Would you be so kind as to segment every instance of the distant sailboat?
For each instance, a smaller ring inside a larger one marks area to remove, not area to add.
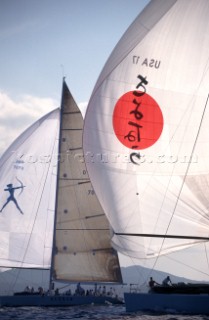
[[[114,231],[112,242],[116,250],[130,257],[144,259],[155,258],[175,252],[201,244],[204,246],[209,241],[209,179],[209,132],[208,128],[209,116],[208,100],[209,88],[209,0],[156,0],[149,3],[128,29],[116,46],[104,67],[94,88],[87,110],[84,126],[84,151],[88,156],[87,167],[94,189]],[[193,313],[209,313],[208,287],[200,293],[208,292],[206,296],[197,294],[196,288],[192,293],[186,290],[183,296],[178,293],[160,295],[125,293],[126,311],[134,311],[146,309],[157,310],[173,309]]]
[[[16,268],[47,269],[51,270],[49,294],[45,295],[24,292],[11,296],[0,296],[0,306],[40,306],[69,305],[116,303],[122,302],[117,298],[109,295],[61,295],[57,296],[50,293],[53,281],[88,283],[94,285],[102,283],[114,284],[122,281],[117,253],[111,246],[111,229],[97,198],[90,182],[83,157],[82,140],[83,118],[64,80],[63,82],[61,109],[56,109],[39,120],[23,133],[9,148],[2,157],[0,163],[0,186],[1,194],[0,203],[1,207],[0,218],[0,263],[2,267]]]

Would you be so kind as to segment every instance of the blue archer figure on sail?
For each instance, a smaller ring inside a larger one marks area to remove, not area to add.
[[[15,198],[14,194],[16,189],[21,189],[21,193],[20,191],[19,195],[23,192],[23,188],[26,187],[22,185],[24,184],[16,177],[16,178],[20,183],[21,185],[18,187],[13,187],[13,184],[8,184],[6,189],[4,189],[4,191],[8,191],[9,193],[9,198],[8,196],[7,200],[1,209],[0,212],[4,211],[3,210],[7,205],[10,201],[13,201],[20,213],[23,214],[23,212],[19,206],[16,199]]]

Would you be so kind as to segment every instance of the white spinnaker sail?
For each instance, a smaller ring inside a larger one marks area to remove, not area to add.
[[[129,28],[117,45],[104,67],[96,84],[87,109],[84,127],[84,149],[89,175],[99,199],[115,233],[129,233],[205,237],[209,237],[209,132],[208,128],[209,118],[208,94],[209,86],[209,0],[155,0],[150,2]],[[201,240],[189,239],[172,239],[120,236],[114,235],[112,242],[117,250],[132,257],[152,257],[176,251],[197,244]]]
[[[52,247],[54,215],[57,158],[58,146],[59,122],[60,110],[56,109],[40,119],[31,126],[15,140],[1,158],[0,163],[0,261],[0,265],[4,267],[33,268],[37,268],[46,269],[50,268]]]
[[[58,184],[56,214],[55,247],[53,263],[54,279],[75,282],[120,282],[122,281],[119,263],[117,253],[111,246],[111,232],[108,221],[102,209],[93,189],[84,163],[82,143],[83,123],[82,115],[65,82],[63,82],[63,89],[61,113],[60,144],[60,159],[58,177]]]

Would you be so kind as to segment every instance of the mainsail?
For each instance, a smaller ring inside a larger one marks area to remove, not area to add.
[[[1,192],[0,203],[0,267],[50,269],[54,280],[59,280],[83,282],[105,282],[109,283],[122,281],[117,252],[112,248],[110,240],[112,233],[107,219],[96,197],[88,176],[83,157],[82,144],[83,118],[64,80],[63,87],[61,109],[56,109],[39,120],[18,137],[1,158],[0,165],[0,188]]]
[[[82,144],[83,120],[81,113],[68,88],[64,80],[61,108],[60,136],[58,176],[57,185],[56,218],[55,233],[55,248],[53,256],[53,278],[56,280],[83,282],[120,282],[122,281],[117,253],[112,247],[110,242],[111,232],[108,221],[98,201],[88,175],[84,160]]]
[[[54,213],[54,207],[55,201],[51,201],[55,198],[56,173],[58,146],[59,122],[59,109],[56,109],[40,119],[30,127],[14,141],[1,158],[0,163],[0,246],[0,266],[14,268],[28,268],[49,269],[51,264],[51,257],[53,233]]]
[[[150,2],[129,28],[116,46],[104,67],[94,88],[87,110],[84,127],[84,149],[87,167],[94,189],[115,233],[112,239],[113,246],[122,253],[137,258],[153,257],[183,249],[207,240],[209,236],[209,142],[208,133],[209,111],[208,107],[209,79],[209,0],[204,0],[155,0]]]

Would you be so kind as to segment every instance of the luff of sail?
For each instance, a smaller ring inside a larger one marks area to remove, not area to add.
[[[14,268],[32,268],[49,269],[51,265],[51,259],[53,232],[54,216],[54,201],[50,201],[55,197],[56,175],[56,162],[58,149],[59,119],[59,109],[56,109],[40,119],[19,136],[11,145],[1,158],[0,163],[0,234],[0,266]]]
[[[88,155],[87,168],[92,182],[101,203],[115,232],[124,236],[113,235],[113,242],[116,249],[127,255],[140,258],[157,256],[186,248],[199,243],[202,239],[181,239],[181,236],[202,237],[209,238],[209,201],[205,193],[208,188],[209,164],[209,148],[208,129],[209,113],[208,109],[209,75],[209,2],[205,0],[196,1],[178,0],[156,0],[150,2],[140,15],[136,19],[118,43],[103,69],[96,84],[87,109],[84,128],[84,152]],[[178,235],[179,239],[167,238],[155,238],[155,235]],[[127,233],[140,234],[142,237],[128,237]],[[150,233],[150,237],[142,236]]]
[[[54,271],[53,278],[58,280],[82,282],[122,282],[117,252],[112,248],[110,240],[111,232],[108,222],[95,194],[88,175],[83,156],[82,140],[83,126],[83,117],[64,80],[62,97],[61,112],[60,143],[60,157],[58,174],[57,195],[55,237],[55,249],[53,263],[53,267]]]

